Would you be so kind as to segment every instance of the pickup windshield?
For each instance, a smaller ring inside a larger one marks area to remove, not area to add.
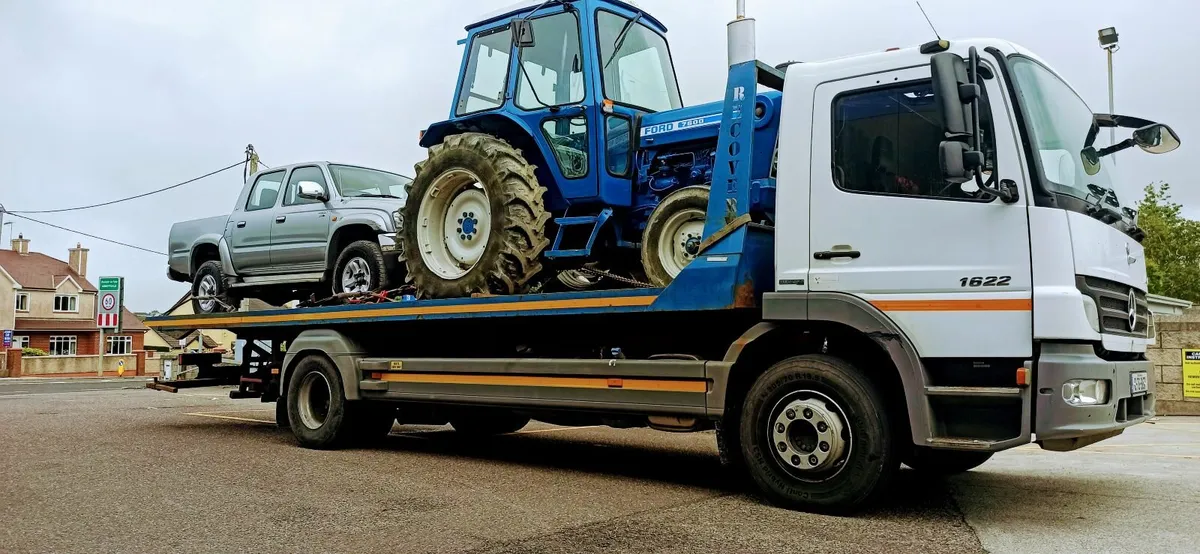
[[[1051,191],[1090,201],[1097,200],[1093,194],[1091,199],[1088,184],[1113,190],[1113,179],[1106,159],[1102,159],[1097,174],[1089,175],[1084,169],[1081,156],[1093,119],[1093,112],[1077,94],[1059,77],[1042,65],[1026,57],[1015,56],[1010,58],[1010,66],[1028,116],[1031,139],[1041,163],[1042,172],[1041,179]]]
[[[329,167],[336,189],[341,196],[346,198],[359,197],[393,197],[402,199],[406,197],[405,186],[411,182],[409,178],[396,174],[352,166],[340,165],[330,165]]]

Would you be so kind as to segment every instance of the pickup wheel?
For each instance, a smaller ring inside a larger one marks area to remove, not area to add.
[[[443,143],[430,147],[428,160],[418,164],[409,199],[402,211],[404,225],[399,236],[408,277],[422,296],[437,298],[462,297],[475,293],[513,294],[522,292],[530,281],[542,271],[541,254],[549,244],[544,231],[550,216],[543,203],[544,188],[537,183],[533,166],[526,161],[519,151],[503,140],[482,133],[465,133],[446,137]]]
[[[351,243],[344,248],[338,257],[331,277],[333,294],[345,293],[368,292],[388,288],[390,284],[382,251],[380,245],[371,240],[360,240]]]
[[[238,300],[226,289],[226,282],[219,261],[206,261],[198,268],[193,279],[191,291],[193,312],[197,314],[205,314],[232,311],[236,311]]]
[[[911,450],[902,459],[903,463],[916,471],[925,475],[938,477],[952,475],[965,472],[980,466],[992,457],[992,452],[959,451],[934,449],[926,447],[913,446]]]
[[[862,372],[843,360],[825,355],[805,355],[778,362],[757,379],[747,394],[740,425],[741,444],[747,469],[759,488],[771,502],[784,507],[830,513],[848,512],[866,503],[887,485],[899,466],[891,425],[882,397]]]
[[[710,189],[700,186],[690,186],[675,191],[662,200],[648,218],[642,241],[641,258],[644,271],[651,284],[660,287],[666,286],[698,255],[705,224]]]

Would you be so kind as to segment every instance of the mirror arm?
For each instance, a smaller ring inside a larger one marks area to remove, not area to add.
[[[986,183],[983,181],[980,170],[975,169],[975,179],[977,187],[982,191],[992,196],[1000,198],[1003,202],[1011,204],[1019,200],[1019,195],[1014,188],[1015,183],[1010,184],[1011,182],[1006,180],[1001,182],[1001,186],[995,186],[997,178],[993,172]]]
[[[1100,149],[1097,153],[1101,158],[1132,147],[1136,145],[1135,141],[1131,138],[1122,141],[1114,145]]]

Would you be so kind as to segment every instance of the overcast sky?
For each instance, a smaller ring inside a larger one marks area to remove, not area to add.
[[[266,164],[278,165],[313,159],[330,159],[412,174],[412,165],[425,154],[416,144],[419,130],[448,116],[466,23],[513,0],[357,0],[321,1],[211,0],[196,2],[145,0],[0,0],[0,202],[9,210],[49,209],[102,201],[165,186],[235,162],[252,142]],[[1168,181],[1192,218],[1200,218],[1200,187],[1185,168],[1200,139],[1200,116],[1191,103],[1198,87],[1194,55],[1200,48],[1200,35],[1193,26],[1200,8],[1190,0],[1007,0],[1003,1],[925,0],[923,4],[944,38],[983,36],[1006,38],[1036,51],[1078,90],[1095,111],[1107,111],[1105,58],[1096,41],[1096,29],[1116,25],[1123,48],[1116,55],[1116,111],[1169,123],[1180,133],[1184,145],[1171,155],[1151,156],[1132,150],[1117,157],[1125,205],[1149,182]],[[748,0],[749,15],[758,19],[758,57],[772,64],[788,60],[811,61],[924,42],[932,36],[913,0]],[[227,213],[243,182],[236,170],[164,194],[97,210],[39,216],[46,221],[163,251],[172,221]],[[639,4],[666,24],[686,105],[720,99],[725,78],[725,24],[733,16],[734,0],[639,0]],[[7,248],[10,228],[32,240],[31,248],[65,260],[67,249],[78,241],[91,248],[89,276],[126,275],[128,306],[139,311],[168,308],[189,286],[166,279],[164,258],[11,218],[2,238]]]

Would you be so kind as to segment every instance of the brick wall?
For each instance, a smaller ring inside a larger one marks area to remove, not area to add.
[[[57,336],[72,335],[76,336],[76,351],[77,355],[97,355],[99,352],[98,347],[99,333],[95,332],[64,331],[58,332],[31,332],[19,331],[18,334],[29,336],[30,342],[29,346],[49,352],[50,348],[50,336]],[[134,343],[134,350],[138,349],[137,341],[139,340],[135,334]]]
[[[1155,318],[1156,343],[1147,352],[1147,356],[1155,365],[1157,404],[1158,415],[1200,415],[1200,398],[1183,398],[1182,349],[1200,349],[1200,307],[1194,307],[1177,316],[1159,316]]]

